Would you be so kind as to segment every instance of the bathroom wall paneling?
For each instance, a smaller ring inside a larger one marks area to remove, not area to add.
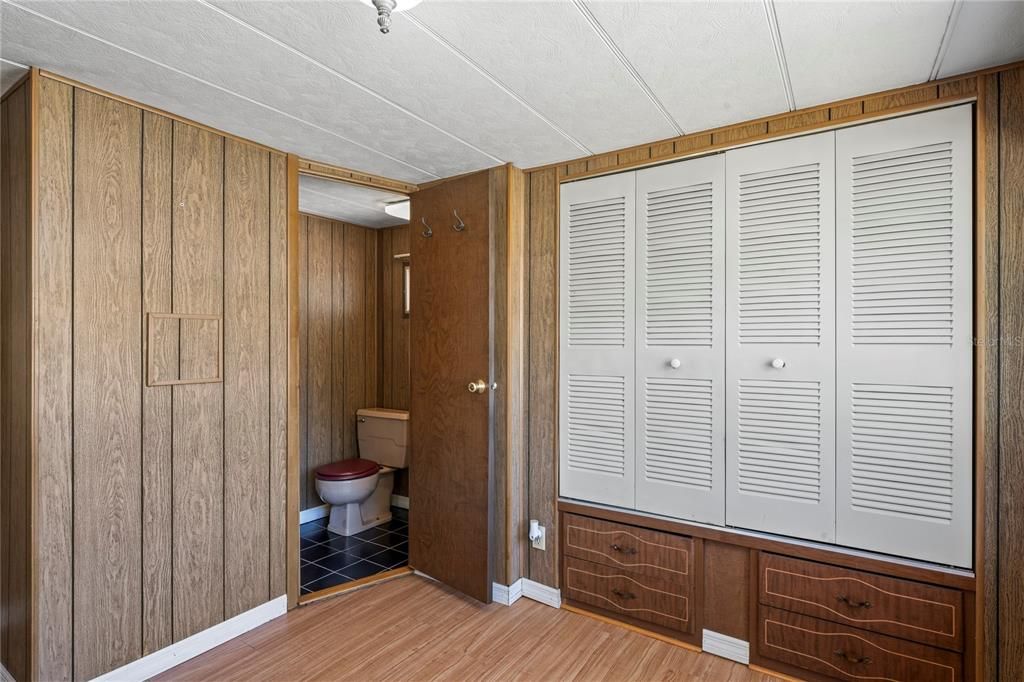
[[[2,100],[0,115],[0,187],[3,193],[0,209],[0,325],[3,331],[0,349],[0,508],[0,658],[11,674],[20,679],[29,677],[31,669],[31,625],[35,610],[31,591],[33,567],[31,555],[34,493],[31,486],[33,450],[31,431],[31,394],[23,390],[31,384],[31,254],[32,242],[30,168],[32,157],[32,95],[33,81],[29,80],[10,90]]]
[[[303,351],[300,387],[302,392],[301,510],[322,505],[315,488],[315,469],[321,465],[358,456],[355,413],[360,408],[378,406],[381,392],[380,384],[382,353],[380,315],[380,231],[316,216],[303,214],[300,220],[300,282],[302,314],[300,342]]]
[[[404,313],[404,286],[403,281],[405,264],[409,264],[409,225],[404,225],[381,230],[379,269],[381,285],[380,293],[381,345],[380,398],[382,407],[407,410],[409,406],[410,379],[409,360],[409,331],[410,317]],[[408,472],[399,470],[395,475],[394,494],[408,497]]]
[[[2,285],[3,507],[3,663],[20,679],[89,679],[144,656],[285,593],[288,337],[288,187],[284,155],[35,71],[23,88],[4,97]],[[177,335],[157,335],[148,349],[146,314],[216,315],[224,333],[224,350],[183,326]],[[184,374],[224,357],[223,382],[169,386],[146,386],[146,358],[149,350]],[[20,147],[10,141],[24,137],[36,143]],[[22,498],[6,493],[14,482]]]

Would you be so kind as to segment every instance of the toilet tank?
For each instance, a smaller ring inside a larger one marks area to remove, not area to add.
[[[409,411],[381,408],[364,408],[357,411],[357,433],[360,458],[371,460],[383,466],[395,468],[408,468],[408,435]]]

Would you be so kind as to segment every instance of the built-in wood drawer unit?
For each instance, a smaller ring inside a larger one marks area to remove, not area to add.
[[[855,681],[882,680],[893,682],[956,682],[962,679],[962,660],[960,655],[949,651],[870,632],[762,605],[759,609],[758,649],[761,656],[835,679]]]
[[[762,604],[816,617],[870,631],[959,651],[963,648],[963,601],[961,592],[946,588],[761,552],[759,598]]]
[[[619,567],[612,567],[570,557],[565,557],[565,596],[570,600],[684,633],[694,632],[692,613],[692,591],[688,589],[686,584]]]
[[[679,591],[687,593],[692,592],[694,567],[693,540],[690,538],[573,514],[564,514],[564,551],[566,555],[616,568],[622,568],[669,582]]]

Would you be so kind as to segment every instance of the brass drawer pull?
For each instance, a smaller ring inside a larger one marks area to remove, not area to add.
[[[872,660],[870,657],[864,656],[857,656],[848,654],[845,650],[837,650],[833,652],[835,656],[842,658],[849,663],[854,664],[870,664]]]
[[[836,597],[839,602],[843,603],[852,608],[871,608],[871,602],[866,600],[864,601],[853,601],[846,595]]]
[[[634,555],[638,552],[635,548],[629,547],[623,547],[617,544],[612,544],[610,548],[614,551],[629,555]]]
[[[636,595],[631,592],[624,592],[618,589],[614,588],[611,590],[612,594],[622,599],[630,600],[636,598]]]

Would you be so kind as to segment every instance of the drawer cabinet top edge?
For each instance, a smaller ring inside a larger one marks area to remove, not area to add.
[[[713,541],[831,564],[847,568],[883,574],[970,592],[977,590],[975,572],[966,570],[840,546],[824,544],[738,528],[714,526],[568,498],[559,497],[557,510],[566,514],[575,514],[662,532]]]

